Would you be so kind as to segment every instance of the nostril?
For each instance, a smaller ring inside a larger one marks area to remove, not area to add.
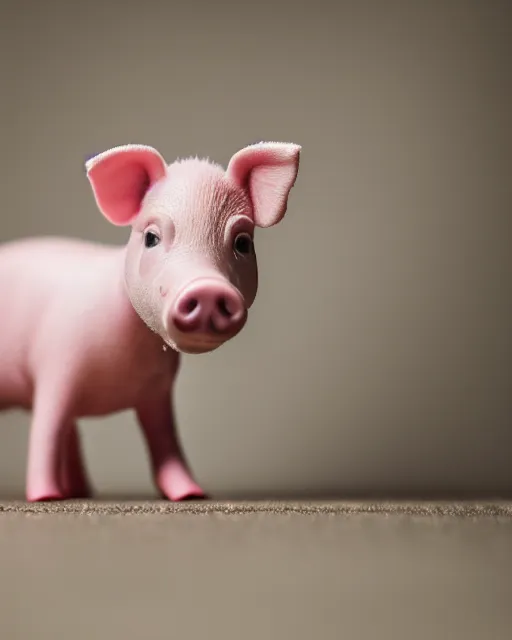
[[[201,322],[201,308],[200,298],[196,296],[186,296],[179,300],[172,314],[173,321],[180,331],[188,332],[196,330],[199,326]]]
[[[191,298],[186,302],[185,306],[185,310],[187,313],[191,313],[197,308],[198,304],[199,304],[197,299],[195,298]]]
[[[222,317],[230,318],[233,315],[229,307],[229,303],[225,296],[223,296],[217,299],[217,307]]]

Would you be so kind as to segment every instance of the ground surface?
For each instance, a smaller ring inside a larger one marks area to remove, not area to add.
[[[7,640],[51,640],[207,638],[211,639],[302,638],[392,639],[509,640],[512,636],[512,503],[362,503],[277,502],[225,503],[195,502],[176,505],[161,501],[137,502],[100,502],[52,503],[31,505],[21,502],[0,502],[0,638]]]

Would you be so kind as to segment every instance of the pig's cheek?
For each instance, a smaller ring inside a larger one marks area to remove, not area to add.
[[[163,252],[159,246],[149,249],[143,250],[139,262],[139,270],[138,268],[139,275],[142,280],[147,281],[155,277],[158,273],[163,262],[164,258]]]
[[[138,291],[140,296],[143,291],[144,293],[145,304],[151,304],[154,313],[158,313],[159,308],[164,303],[167,292],[164,281],[165,252],[158,247],[150,249],[142,249],[137,255],[133,255],[130,263],[129,276],[129,281],[134,291]]]

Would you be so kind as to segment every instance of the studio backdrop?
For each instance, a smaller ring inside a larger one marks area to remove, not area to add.
[[[189,463],[203,488],[216,497],[339,495],[512,493],[512,347],[511,12],[509,3],[496,1],[396,2],[194,2],[3,1],[0,22],[2,242],[28,236],[56,235],[123,244],[129,231],[110,226],[96,208],[83,166],[88,156],[130,141],[156,146],[168,162],[190,155],[207,156],[225,166],[236,150],[258,140],[290,141],[302,145],[301,167],[284,222],[255,236],[260,275],[259,293],[243,333],[213,354],[185,357],[176,392],[179,432]],[[150,495],[153,489],[145,446],[132,413],[80,422],[87,462],[95,488],[105,494]],[[29,414],[13,411],[0,415],[0,495],[23,495]]]

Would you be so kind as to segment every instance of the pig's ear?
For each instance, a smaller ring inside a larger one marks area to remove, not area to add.
[[[237,185],[245,189],[252,203],[255,224],[260,227],[269,227],[278,223],[286,213],[289,193],[295,182],[298,172],[301,146],[290,143],[262,142],[247,147],[239,151],[231,158],[226,173]]]
[[[116,147],[93,157],[86,162],[86,173],[91,185],[98,208],[111,223],[117,226],[129,225],[138,213],[147,190],[166,173],[166,163],[160,154],[152,147],[134,144]]]

